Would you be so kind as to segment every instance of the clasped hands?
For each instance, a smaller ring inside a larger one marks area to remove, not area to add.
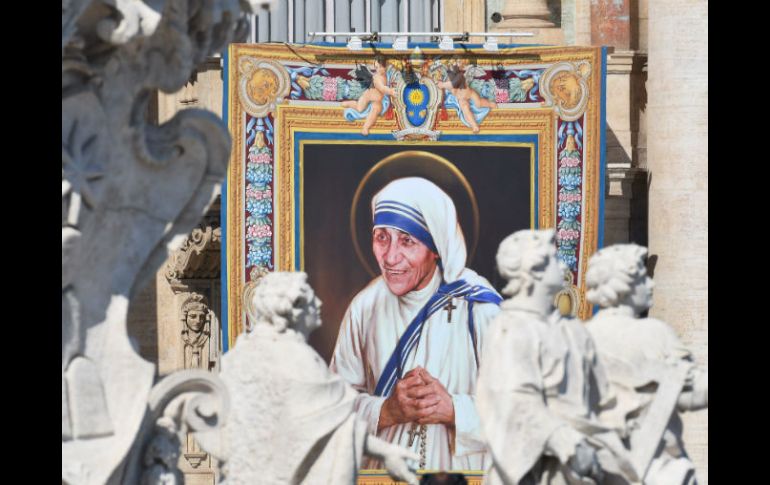
[[[392,393],[385,401],[381,409],[378,427],[378,431],[386,427],[398,424],[413,422],[419,424],[442,424],[453,427],[455,422],[454,405],[451,396],[440,382],[421,367],[416,367],[410,371],[400,380],[396,384]]]

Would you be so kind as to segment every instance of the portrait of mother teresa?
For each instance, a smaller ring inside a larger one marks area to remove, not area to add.
[[[414,451],[420,458],[419,468],[431,470],[484,470],[488,464],[474,398],[483,341],[488,325],[498,312],[501,299],[486,279],[466,267],[466,246],[453,202],[438,186],[423,178],[412,177],[393,180],[373,197],[372,249],[381,273],[353,298],[343,318],[330,367],[359,391],[356,402],[357,411],[368,423],[370,433]],[[383,464],[371,459],[364,462],[364,469],[383,469]]]

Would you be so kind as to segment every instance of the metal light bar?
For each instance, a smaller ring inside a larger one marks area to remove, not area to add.
[[[307,35],[312,39],[318,36],[326,37],[345,36],[350,38],[347,44],[348,49],[355,51],[363,50],[363,42],[377,42],[384,36],[391,36],[395,38],[392,46],[395,51],[408,51],[408,37],[430,37],[437,40],[436,42],[441,50],[450,51],[454,50],[454,42],[467,42],[470,36],[478,36],[486,39],[483,45],[485,50],[494,52],[498,50],[497,37],[530,37],[535,35],[531,32],[481,33],[459,32],[308,32]]]
[[[354,51],[359,51],[363,49],[363,41],[372,42],[377,42],[384,36],[391,36],[395,38],[392,46],[395,51],[408,51],[408,37],[430,37],[439,40],[438,45],[441,50],[454,51],[454,42],[467,42],[470,36],[484,37],[486,40],[482,46],[485,50],[494,52],[498,50],[497,37],[530,37],[535,35],[531,32],[518,32],[496,33],[483,32],[479,33],[461,32],[308,32],[307,34],[311,39],[317,36],[327,37],[344,36],[349,37],[348,48]]]
[[[311,37],[322,36],[348,36],[365,37],[374,35],[381,36],[418,37],[433,37],[438,36],[459,37],[463,36],[476,37],[530,37],[535,35],[531,32],[493,32],[495,33],[485,32],[476,33],[472,32],[308,32],[307,35]]]

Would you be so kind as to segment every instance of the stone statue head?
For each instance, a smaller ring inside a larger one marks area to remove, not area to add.
[[[542,230],[521,230],[507,237],[501,242],[496,257],[498,271],[508,282],[501,292],[508,296],[516,296],[523,292],[530,295],[535,284],[541,284],[546,286],[547,293],[553,296],[564,287],[564,276],[565,265],[557,257],[555,241],[555,232],[552,228]]]
[[[209,310],[201,295],[194,295],[184,303],[182,307],[182,319],[186,327],[194,332],[199,333],[205,329],[206,324],[210,319]]]
[[[316,297],[313,290],[307,282],[307,274],[303,272],[272,272],[263,276],[255,286],[247,290],[245,301],[246,312],[251,322],[252,327],[262,326],[271,326],[278,332],[284,332],[288,327],[302,334],[307,339],[310,333],[321,325],[320,314],[321,301]]]
[[[652,279],[647,275],[646,266],[647,248],[633,244],[617,244],[602,249],[593,255],[589,261],[586,276],[587,298],[590,303],[597,304],[602,308],[623,306],[630,306],[637,316],[650,308],[652,303],[652,290],[654,286]]]

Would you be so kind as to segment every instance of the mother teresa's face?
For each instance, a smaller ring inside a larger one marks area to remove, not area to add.
[[[406,232],[391,228],[376,228],[373,232],[373,251],[381,270],[384,279],[391,292],[398,296],[402,296],[411,291],[422,289],[429,283],[437,265],[438,256],[434,253],[423,243]]]

